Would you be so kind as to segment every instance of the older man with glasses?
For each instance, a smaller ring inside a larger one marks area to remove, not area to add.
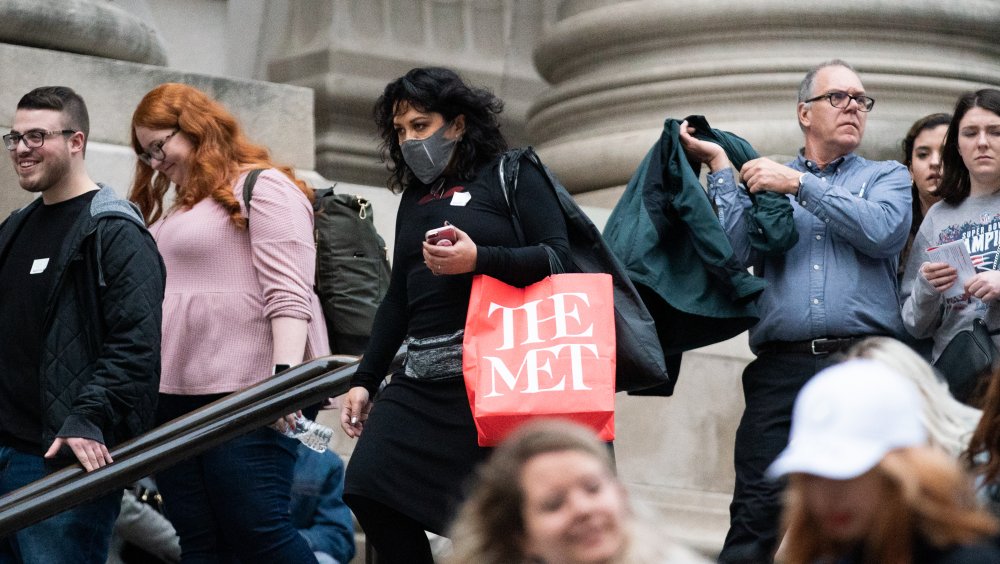
[[[10,132],[2,137],[22,189],[41,196],[0,223],[0,496],[8,493],[76,461],[90,472],[113,462],[108,449],[151,428],[159,380],[161,313],[165,272],[155,244],[136,209],[116,195],[112,188],[95,183],[86,172],[84,158],[90,122],[84,100],[69,87],[39,87],[20,98]],[[80,505],[0,539],[0,563],[105,563],[122,491]]]
[[[781,486],[765,477],[765,470],[787,444],[793,402],[799,390],[815,373],[834,362],[833,354],[870,335],[906,336],[900,317],[896,275],[898,256],[906,241],[911,219],[910,177],[905,167],[894,161],[870,161],[854,153],[862,140],[868,114],[875,105],[854,69],[842,60],[831,60],[810,70],[800,84],[797,109],[798,123],[804,134],[804,146],[795,160],[785,166],[765,157],[749,161],[738,171],[745,189],[737,184],[726,154],[718,145],[698,140],[684,131],[681,139],[688,156],[710,166],[709,183],[722,221],[738,257],[769,283],[759,301],[761,321],[750,330],[750,345],[757,357],[742,373],[746,407],[736,435],[735,456],[736,484],[731,508],[731,526],[719,561],[724,562],[770,562],[777,540]],[[786,194],[792,203],[799,240],[795,246],[780,256],[765,256],[753,250],[748,241],[743,210],[751,205],[749,194],[765,191]]]

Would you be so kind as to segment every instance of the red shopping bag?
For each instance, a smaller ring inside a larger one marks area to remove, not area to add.
[[[560,417],[578,422],[594,429],[602,440],[614,439],[614,402],[616,354],[612,278],[607,274],[555,274],[525,288],[517,288],[485,275],[474,276],[463,344],[463,372],[480,446],[494,446],[520,424],[532,417]]]

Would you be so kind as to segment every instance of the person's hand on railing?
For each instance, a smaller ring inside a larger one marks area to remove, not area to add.
[[[43,457],[51,459],[55,457],[64,444],[69,447],[86,471],[89,472],[114,462],[106,446],[99,441],[78,437],[57,437]]]
[[[341,413],[341,425],[347,435],[352,438],[356,438],[360,436],[363,430],[364,423],[367,419],[372,407],[368,390],[362,386],[355,386],[350,389],[343,401],[343,407]]]

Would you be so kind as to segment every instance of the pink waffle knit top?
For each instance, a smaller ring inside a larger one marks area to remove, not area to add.
[[[160,391],[167,394],[194,395],[235,392],[271,377],[273,341],[269,319],[287,317],[308,320],[305,360],[330,353],[326,329],[318,296],[314,293],[315,257],[312,208],[307,198],[285,175],[274,169],[264,171],[255,182],[251,205],[249,231],[235,227],[225,209],[208,197],[188,209],[175,208],[150,227],[166,266],[166,288],[163,306],[162,361]],[[243,207],[242,188],[245,174],[233,184],[234,195]]]

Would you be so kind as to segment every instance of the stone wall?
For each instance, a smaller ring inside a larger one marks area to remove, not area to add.
[[[271,147],[275,158],[307,172],[314,168],[313,98],[310,90],[294,86],[223,78],[175,71],[166,68],[99,57],[0,43],[0,76],[5,77],[5,86],[0,91],[0,129],[9,130],[17,102],[24,93],[42,85],[66,85],[77,91],[87,103],[91,121],[91,131],[86,161],[92,179],[110,184],[124,194],[131,181],[136,159],[130,147],[130,125],[132,112],[142,97],[151,89],[164,82],[184,82],[204,90],[227,106],[241,121],[250,137]],[[0,213],[4,216],[13,208],[30,200],[19,188],[8,158],[0,170]]]

